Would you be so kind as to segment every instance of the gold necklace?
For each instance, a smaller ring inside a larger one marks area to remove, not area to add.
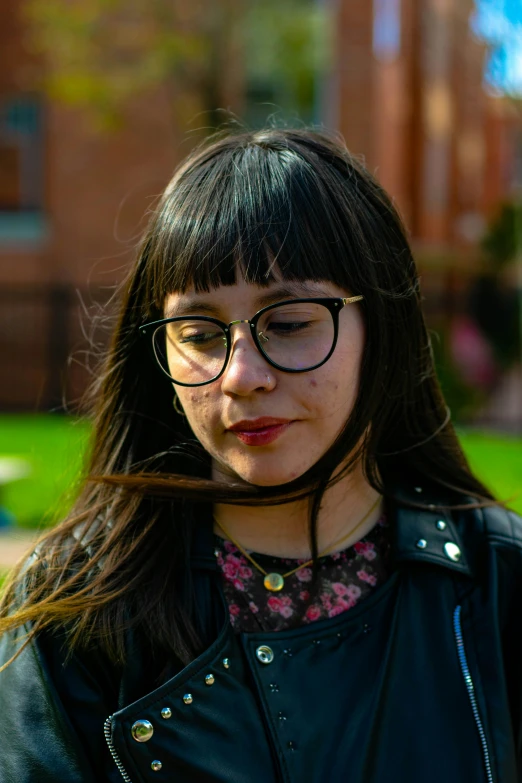
[[[249,553],[227,532],[223,525],[214,518],[216,523],[226,536],[236,547],[252,564],[256,569],[264,575],[264,585],[267,590],[277,592],[283,589],[284,585],[284,580],[301,569],[307,567],[313,563],[313,558],[301,564],[285,574],[281,574],[274,572],[269,573],[253,559]],[[354,534],[364,523],[375,509],[382,499],[380,494],[375,502],[363,517],[358,524],[339,540],[335,542],[322,552],[318,554],[318,558],[325,556],[340,546],[343,542]]]

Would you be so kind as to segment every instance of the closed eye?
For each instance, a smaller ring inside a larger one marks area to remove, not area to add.
[[[216,334],[214,331],[209,333],[198,333],[190,335],[183,335],[178,338],[178,342],[182,344],[189,344],[199,346],[204,346],[221,340],[226,342],[226,338],[224,334]]]
[[[272,322],[264,331],[269,331],[283,335],[288,334],[292,334],[303,331],[312,326],[312,321],[297,321],[293,322]]]

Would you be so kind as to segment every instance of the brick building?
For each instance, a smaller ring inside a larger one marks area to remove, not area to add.
[[[60,409],[63,398],[74,403],[88,381],[86,342],[81,328],[89,328],[89,304],[103,303],[121,278],[131,256],[148,206],[165,185],[177,161],[186,154],[195,138],[172,122],[171,95],[160,89],[130,106],[121,131],[100,134],[82,112],[44,99],[31,89],[41,65],[28,51],[19,3],[0,1],[0,357],[8,379],[0,387],[0,410]],[[337,40],[330,74],[321,82],[324,95],[317,102],[324,110],[317,119],[340,129],[352,151],[360,153],[394,197],[404,217],[424,268],[448,266],[458,253],[461,267],[477,263],[476,243],[488,216],[513,184],[514,141],[520,128],[520,119],[482,89],[484,47],[469,31],[468,19],[474,0],[375,0],[366,3],[347,0],[323,4],[333,14]],[[227,53],[219,103],[241,112],[244,64],[238,41],[221,39],[221,51]],[[433,276],[433,285],[440,285],[440,276]]]
[[[41,64],[28,50],[21,4],[0,0],[0,355],[3,367],[8,369],[8,378],[0,386],[0,410],[60,409],[64,400],[74,403],[88,382],[85,330],[90,331],[90,308],[104,303],[123,276],[144,223],[144,215],[171,176],[174,166],[200,137],[173,122],[172,94],[160,88],[128,106],[121,130],[101,132],[84,112],[47,99],[31,88]],[[233,109],[240,81],[232,74],[228,80],[221,100]],[[202,105],[194,95],[189,111],[196,116]],[[227,73],[234,71],[229,61]]]
[[[473,0],[376,0],[372,3],[357,3],[341,0],[338,5],[336,90],[332,94],[331,112],[351,149],[364,154],[368,166],[394,196],[421,256],[425,258],[454,258],[455,250],[460,249],[462,262],[470,255],[464,249],[475,249],[486,221],[500,200],[510,193],[513,185],[513,163],[521,127],[520,120],[501,99],[489,96],[483,86],[486,48],[471,32],[469,21],[474,5]]]
[[[469,22],[475,6],[473,0],[375,0],[369,4],[338,0],[336,89],[331,92],[330,110],[351,149],[364,154],[367,163],[394,198],[410,232],[419,270],[428,326],[438,334],[434,347],[444,388],[453,411],[513,431],[522,428],[522,370],[515,364],[503,372],[500,344],[517,346],[516,293],[504,281],[487,287],[498,298],[486,304],[484,283],[477,282],[486,265],[479,244],[485,229],[501,202],[522,194],[522,111],[505,98],[495,97],[484,88],[485,44],[474,36]],[[505,324],[502,337],[492,321]]]

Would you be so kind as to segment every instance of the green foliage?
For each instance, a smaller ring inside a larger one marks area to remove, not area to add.
[[[502,204],[483,239],[483,247],[493,267],[500,268],[514,261],[522,255],[522,202],[511,201]]]
[[[246,90],[252,101],[260,97],[276,107],[284,107],[284,115],[296,114],[308,123],[314,119],[317,80],[326,72],[333,49],[330,24],[331,13],[311,0],[196,0],[190,4],[183,0],[26,0],[25,14],[30,32],[28,42],[35,53],[41,56],[45,64],[42,86],[52,98],[69,105],[86,109],[99,126],[107,128],[117,127],[123,122],[126,108],[134,98],[161,87],[170,98],[173,114],[179,114],[184,95],[199,96],[199,107],[208,113],[209,124],[218,122],[217,112],[222,106],[223,83],[230,75],[225,64],[232,49],[242,52],[236,66],[245,69]],[[268,112],[265,104],[253,123],[247,107],[247,124],[264,124]]]
[[[126,107],[133,98],[161,86],[174,89],[172,98],[188,86],[196,89],[207,80],[215,77],[208,68],[215,31],[209,19],[221,25],[226,11],[226,2],[217,6],[219,13],[212,12],[211,0],[202,0],[191,5],[173,0],[32,0],[26,0],[26,17],[30,29],[29,41],[35,53],[41,55],[45,63],[44,86],[50,96],[71,105],[88,108],[97,121],[108,128],[120,124]]]
[[[471,291],[470,303],[473,316],[484,334],[488,338],[494,349],[495,356],[501,367],[507,368],[520,358],[520,346],[522,317],[520,310],[522,302],[513,283],[516,263],[522,264],[522,201],[510,201],[502,204],[482,240],[482,245],[489,267],[486,273],[476,279]]]
[[[479,276],[474,280],[469,293],[469,301],[470,313],[493,349],[495,359],[500,368],[506,370],[520,358],[519,312],[521,304],[515,288],[506,284],[498,273]]]
[[[434,359],[437,375],[446,401],[451,411],[453,421],[460,422],[470,421],[475,413],[486,401],[486,393],[481,389],[473,387],[466,383],[452,358],[449,343],[449,334],[448,329],[440,328],[431,334]]]

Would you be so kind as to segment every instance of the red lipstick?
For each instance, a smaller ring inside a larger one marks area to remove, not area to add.
[[[291,420],[271,417],[261,417],[257,419],[243,420],[238,422],[228,428],[240,440],[247,445],[252,446],[262,446],[270,444],[278,438],[289,427],[292,422]]]

